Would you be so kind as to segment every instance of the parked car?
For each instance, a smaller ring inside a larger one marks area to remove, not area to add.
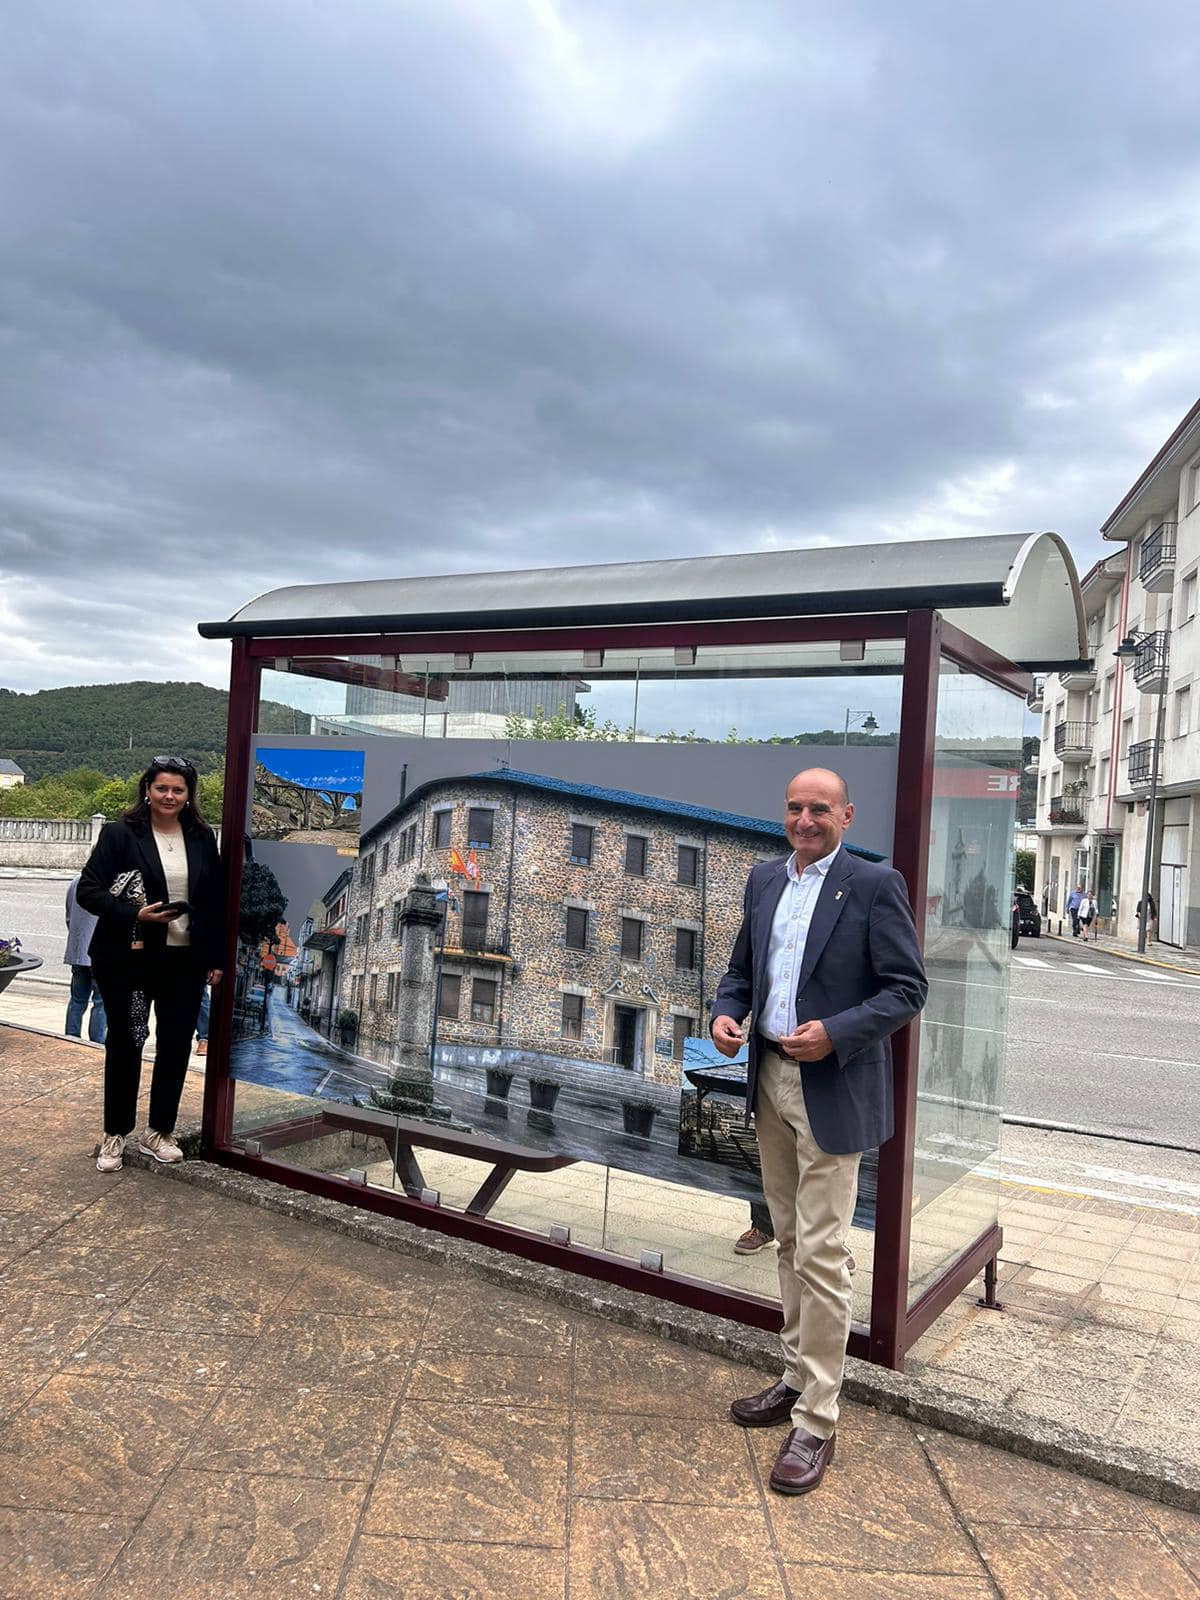
[[[1032,894],[1027,889],[1017,888],[1013,896],[1014,913],[1019,919],[1018,933],[1034,937],[1040,937],[1042,926],[1042,917]]]

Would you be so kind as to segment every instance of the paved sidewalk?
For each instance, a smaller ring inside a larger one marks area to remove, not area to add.
[[[783,1430],[744,1433],[723,1420],[730,1398],[762,1386],[762,1372],[487,1282],[447,1258],[421,1260],[137,1166],[107,1177],[90,1162],[100,1084],[98,1053],[85,1046],[0,1026],[0,1069],[9,1113],[0,1129],[0,1592],[7,1600],[176,1595],[182,1600],[315,1596],[344,1600],[585,1597],[909,1600],[1042,1600],[1200,1597],[1200,1517],[866,1407],[846,1406],[835,1464],[816,1495],[791,1501],[767,1492],[764,1478]],[[1027,1359],[1017,1321],[988,1324],[1013,1328],[1011,1360]],[[199,1079],[189,1079],[184,1114],[197,1113]],[[1194,1388],[1175,1397],[1191,1413]]]

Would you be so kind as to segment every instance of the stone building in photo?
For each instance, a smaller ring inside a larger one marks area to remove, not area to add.
[[[400,986],[402,906],[418,871],[425,871],[444,894],[445,920],[438,951],[437,1042],[509,1048],[626,1070],[663,1085],[678,1085],[685,1038],[707,1032],[706,1003],[725,969],[741,915],[745,879],[753,863],[787,853],[782,825],[624,791],[498,768],[491,773],[437,780],[422,785],[364,834],[350,884],[339,1004],[359,1013],[361,1039],[383,1046],[393,1037]]]

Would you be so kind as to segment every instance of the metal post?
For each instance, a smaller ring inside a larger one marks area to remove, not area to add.
[[[846,710],[844,726],[843,746],[846,747],[848,743],[848,734],[851,711],[848,707]]]
[[[1140,955],[1146,953],[1150,884],[1152,869],[1160,753],[1164,736],[1166,686],[1164,673],[1163,687],[1159,690],[1155,735],[1153,745],[1140,904],[1138,916],[1138,933],[1137,950]]]

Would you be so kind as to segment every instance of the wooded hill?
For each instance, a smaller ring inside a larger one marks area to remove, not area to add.
[[[123,776],[143,770],[157,754],[180,755],[192,760],[201,773],[213,770],[224,757],[228,693],[200,683],[142,681],[52,689],[24,694],[0,687],[0,755],[17,762],[30,782],[85,766],[109,776]],[[276,702],[263,701],[259,731],[271,733],[308,732],[308,717]]]

